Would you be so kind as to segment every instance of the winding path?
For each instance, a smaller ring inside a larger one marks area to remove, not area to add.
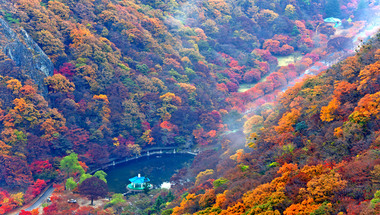
[[[30,205],[25,205],[24,207],[16,209],[7,213],[7,214],[12,215],[19,215],[20,211],[23,210],[27,211],[31,211],[34,209],[38,208],[44,201],[45,200],[52,194],[55,189],[51,184],[46,190],[45,189],[41,195],[40,193],[40,195],[35,202]]]
[[[52,194],[55,188],[52,186],[50,186],[45,192],[45,193],[38,198],[38,200],[29,207],[27,209],[23,209],[26,211],[30,211],[34,209],[39,207],[43,202],[45,200]]]
[[[178,152],[160,152],[157,150],[173,150],[179,148],[177,147],[154,147],[146,149],[145,149],[140,152],[146,152],[146,154],[143,154],[139,156],[128,158],[130,159],[127,158],[124,160],[119,161],[115,162],[116,161],[112,161],[105,165],[90,172],[92,175],[95,171],[100,170],[106,167],[115,165],[115,164],[124,162],[151,155],[158,154],[165,154],[180,153],[184,153],[191,154],[195,156],[199,153],[185,150]],[[9,215],[17,215],[19,214],[21,210],[30,211],[34,209],[39,207],[53,192],[55,188],[51,185],[50,186],[43,194],[40,195],[40,196],[34,203],[26,208],[25,207],[17,209],[17,211],[11,212],[10,211]]]

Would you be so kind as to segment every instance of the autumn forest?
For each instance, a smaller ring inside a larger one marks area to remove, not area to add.
[[[0,214],[43,215],[88,215],[92,214],[117,215],[189,214],[230,215],[307,215],[337,214],[341,215],[380,214],[380,36],[379,30],[380,0],[102,0],[0,0]],[[106,172],[97,169],[111,162],[135,157],[154,147],[198,152],[193,161],[171,177],[171,189],[154,189],[131,195],[109,192]],[[27,209],[43,194],[54,188],[49,201],[32,210]],[[84,199],[86,204],[73,203],[67,199]]]

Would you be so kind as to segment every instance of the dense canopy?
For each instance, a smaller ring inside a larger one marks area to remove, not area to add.
[[[380,1],[348,0],[202,0],[198,1],[176,0],[0,0],[0,18],[5,21],[0,32],[0,170],[0,215],[28,204],[52,185],[55,189],[50,203],[29,213],[58,214],[336,214],[376,214],[380,207],[379,183],[380,178],[379,141],[379,88],[380,54],[379,35],[375,33]],[[162,190],[149,191],[153,197],[141,193],[125,200],[120,195],[108,193],[106,173],[102,171],[92,172],[110,162],[136,157],[146,150],[159,147],[179,151],[195,150],[200,152],[191,164],[180,170],[170,179],[175,185],[170,191]],[[114,200],[99,206],[72,204],[66,200],[83,196],[93,199],[115,196]],[[373,35],[375,37],[355,52],[355,47]],[[102,189],[97,193],[92,188],[99,185]],[[52,74],[42,72],[50,68]]]

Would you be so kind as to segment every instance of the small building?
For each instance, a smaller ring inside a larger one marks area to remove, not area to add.
[[[144,184],[146,184],[149,189],[151,189],[153,188],[152,184],[148,183],[150,182],[150,179],[146,177],[141,177],[140,173],[139,175],[129,179],[129,180],[131,183],[127,185],[127,189],[131,191],[135,191],[140,192],[144,190]]]
[[[335,24],[334,27],[335,28],[336,28],[342,25],[342,21],[338,18],[330,17],[323,20],[325,21],[323,22]]]

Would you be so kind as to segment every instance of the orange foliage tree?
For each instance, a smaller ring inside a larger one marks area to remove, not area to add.
[[[328,105],[329,106],[322,107],[321,112],[321,113],[320,117],[322,121],[330,122],[331,121],[335,119],[337,117],[334,114],[337,109],[339,108],[340,104],[340,103],[335,97],[333,100],[332,99]]]
[[[292,108],[290,112],[284,113],[282,117],[279,121],[278,126],[276,126],[274,127],[276,131],[277,132],[281,134],[287,132],[295,131],[293,130],[295,129],[291,126],[294,125],[297,121],[298,119],[301,115],[301,110],[299,109]]]

